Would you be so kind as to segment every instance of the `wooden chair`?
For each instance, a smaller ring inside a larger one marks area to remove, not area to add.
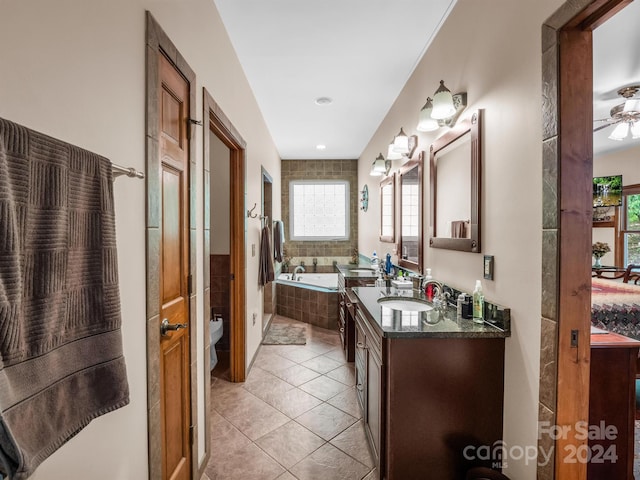
[[[626,269],[623,278],[623,283],[633,283],[640,286],[640,265],[634,264],[629,264]]]

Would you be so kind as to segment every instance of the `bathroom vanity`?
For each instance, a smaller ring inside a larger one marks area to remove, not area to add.
[[[375,284],[376,276],[375,270],[369,265],[337,265],[339,298],[338,305],[338,329],[340,333],[342,346],[345,351],[347,361],[353,362],[355,357],[355,314],[357,307],[357,299],[350,289],[355,286],[372,286]]]
[[[508,325],[503,329],[488,324],[478,325],[469,320],[456,321],[455,309],[448,307],[443,310],[417,311],[388,308],[377,301],[384,297],[396,297],[401,303],[408,299],[428,303],[423,293],[415,290],[400,290],[375,287],[356,287],[352,289],[358,300],[355,323],[355,356],[357,397],[363,412],[365,429],[380,479],[399,480],[426,478],[451,479],[464,479],[466,471],[474,466],[485,466],[499,469],[500,465],[477,454],[479,447],[493,448],[502,438],[504,374],[504,338],[509,336]]]

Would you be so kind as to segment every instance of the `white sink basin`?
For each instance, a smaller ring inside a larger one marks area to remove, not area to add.
[[[351,269],[350,272],[355,273],[364,273],[373,274],[374,272],[374,270],[373,269],[361,268],[359,269]]]
[[[433,309],[433,307],[419,300],[409,298],[403,299],[391,297],[380,297],[377,301],[380,305],[391,309],[403,311],[429,311]]]

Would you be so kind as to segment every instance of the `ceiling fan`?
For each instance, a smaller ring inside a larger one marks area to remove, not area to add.
[[[600,125],[594,128],[594,132],[598,131],[613,125],[618,125],[608,138],[614,140],[620,141],[627,137],[630,130],[633,138],[640,138],[640,99],[633,98],[640,90],[640,85],[633,85],[622,88],[617,91],[618,95],[626,99],[625,102],[615,106],[610,110],[610,118],[594,120],[594,122],[606,122],[604,125]]]

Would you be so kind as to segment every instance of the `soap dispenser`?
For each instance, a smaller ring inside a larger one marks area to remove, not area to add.
[[[385,273],[388,275],[392,274],[391,273],[392,265],[391,258],[391,254],[389,253],[386,254],[385,269]]]
[[[476,280],[475,288],[473,292],[473,323],[484,323],[484,295],[482,289],[481,280]]]

